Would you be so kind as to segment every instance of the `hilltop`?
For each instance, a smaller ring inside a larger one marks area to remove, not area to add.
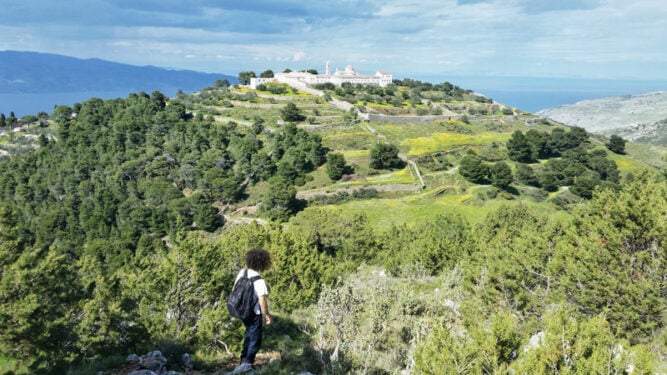
[[[225,79],[233,83],[237,81],[235,77],[219,74],[204,73],[185,70],[172,70],[150,66],[136,66],[97,59],[81,59],[54,54],[19,51],[0,51],[0,93],[53,93],[107,91],[124,91],[128,93],[142,91],[151,92],[155,90],[171,93],[180,89],[188,92],[197,90],[219,79]]]
[[[281,111],[287,103],[295,103],[303,116],[297,126],[320,136],[324,146],[332,152],[341,153],[351,169],[343,180],[331,181],[326,175],[326,168],[322,167],[309,174],[304,183],[297,186],[297,197],[308,200],[310,205],[333,204],[367,214],[373,223],[384,226],[416,220],[437,212],[442,208],[461,213],[473,221],[481,220],[486,212],[499,204],[523,202],[543,210],[558,210],[579,200],[562,181],[559,188],[539,189],[540,182],[519,182],[523,172],[537,173],[556,163],[533,164],[539,159],[529,161],[530,168],[508,156],[506,146],[515,133],[547,134],[558,128],[569,133],[573,128],[493,101],[483,96],[447,83],[435,85],[407,79],[395,81],[397,85],[384,89],[374,86],[319,87],[315,90],[291,87],[285,84],[274,84],[256,91],[245,88],[207,89],[198,94],[179,97],[195,113],[214,116],[218,121],[229,121],[250,127],[257,126],[269,134],[280,132],[282,126]],[[468,154],[475,154],[488,166],[504,161],[508,163],[515,177],[510,194],[493,186],[490,175],[475,183],[463,177],[459,170],[460,164]],[[651,153],[642,148],[635,153],[634,145],[629,145],[633,158],[608,152],[607,158],[618,162],[621,177],[641,169],[643,159],[650,164],[665,167],[660,152]],[[373,145],[384,142],[395,145],[407,167],[394,170],[375,169],[370,166]],[[593,135],[586,143],[585,150],[603,152],[606,138]],[[372,200],[373,204],[353,196],[371,192],[384,199]],[[228,212],[240,214],[254,211],[240,205],[231,205]]]
[[[495,102],[481,95],[448,83],[433,84],[405,78],[386,88],[370,85],[322,85],[311,87],[274,82],[252,89],[243,86],[223,84],[209,86],[191,94],[180,93],[169,103],[182,105],[191,116],[236,129],[263,147],[285,131],[284,111],[288,104],[293,106],[297,116],[289,120],[295,127],[321,140],[324,151],[341,155],[345,163],[345,172],[333,181],[327,174],[327,165],[310,159],[308,169],[290,172],[295,184],[296,198],[313,207],[325,205],[343,206],[352,212],[363,212],[375,224],[383,227],[408,222],[435,214],[443,208],[462,214],[469,220],[478,221],[500,204],[522,202],[539,209],[554,212],[571,206],[582,200],[570,188],[577,176],[587,170],[585,163],[568,172],[560,171],[559,160],[566,149],[548,151],[549,135],[555,130],[565,136],[573,132],[571,127]],[[642,160],[649,165],[665,168],[662,152],[629,145],[631,157],[606,152],[604,137],[592,136],[579,147],[584,154],[596,152],[619,165],[612,183],[643,168]],[[269,186],[263,182],[247,184],[246,180],[237,198],[217,202],[227,220],[242,222],[265,219],[258,211]],[[533,148],[534,157],[512,157],[507,145],[515,140],[516,135],[540,138],[542,151]],[[399,167],[373,166],[372,154],[375,144],[386,144],[396,147]],[[506,163],[511,181],[499,188],[494,182],[490,167]],[[477,178],[460,171],[460,164],[472,156],[483,171]],[[0,149],[3,153],[22,152],[30,141],[26,140],[14,145],[6,143]],[[56,137],[42,118],[32,139],[41,133]],[[608,172],[588,171],[598,178]],[[561,174],[553,182],[550,173]],[[290,161],[293,169],[300,162]],[[21,131],[13,137],[21,139]],[[248,176],[237,176],[242,180]]]

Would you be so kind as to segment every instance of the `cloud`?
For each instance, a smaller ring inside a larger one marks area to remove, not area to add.
[[[82,57],[98,57],[121,62],[224,72],[271,69],[320,67],[327,59],[340,68],[349,63],[360,71],[389,70],[402,75],[566,75],[646,76],[659,70],[645,68],[651,64],[664,66],[667,61],[667,34],[667,2],[660,0],[562,0],[550,2],[539,0],[343,0],[320,2],[301,0],[193,0],[186,2],[174,0],[70,0],[66,6],[51,0],[34,0],[23,2],[0,0],[3,16],[0,20],[0,48],[44,51]],[[632,61],[644,62],[633,69]]]
[[[303,51],[299,51],[293,55],[292,60],[293,61],[297,62],[303,60],[306,55],[305,54]]]
[[[537,14],[545,12],[572,10],[584,10],[593,9],[599,6],[600,2],[596,0],[567,0],[551,1],[529,0],[523,0],[521,3],[527,13],[532,14]]]

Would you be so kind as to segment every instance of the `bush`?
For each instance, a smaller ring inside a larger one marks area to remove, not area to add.
[[[527,164],[519,163],[517,165],[517,169],[515,177],[518,182],[529,186],[540,187],[540,183],[538,178],[533,169]]]
[[[332,181],[336,181],[340,179],[343,175],[345,171],[346,167],[346,163],[345,159],[343,155],[338,153],[328,153],[327,156],[327,164],[326,171],[328,176]]]
[[[370,152],[370,167],[376,169],[400,169],[406,165],[398,156],[398,147],[394,145],[380,142],[373,147]]]
[[[298,107],[293,103],[288,103],[281,111],[281,118],[286,122],[300,122],[305,120],[306,116],[303,115]]]
[[[503,162],[498,162],[491,167],[491,179],[493,186],[503,189],[507,188],[513,181],[513,177],[511,169],[507,163]]]
[[[482,162],[482,161],[478,156],[474,155],[466,155],[462,160],[459,167],[459,173],[465,178],[469,181],[475,183],[487,183],[489,178],[490,170],[488,166]]]
[[[609,141],[606,145],[607,148],[611,151],[617,154],[625,154],[625,145],[626,141],[621,137],[616,135],[612,135],[609,140]]]

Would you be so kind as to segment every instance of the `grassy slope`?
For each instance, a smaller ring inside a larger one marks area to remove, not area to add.
[[[500,194],[494,199],[482,200],[483,193],[494,188],[481,186],[472,186],[461,178],[454,170],[447,172],[430,172],[422,170],[427,183],[427,189],[409,194],[404,193],[397,196],[385,196],[377,199],[349,201],[341,205],[344,211],[365,213],[376,227],[387,228],[394,224],[414,224],[428,217],[447,212],[458,213],[473,223],[483,220],[487,213],[504,204],[525,204],[545,213],[562,216],[569,215],[548,201],[538,201],[523,193],[518,195]],[[469,148],[487,148],[495,144],[504,144],[515,130],[527,131],[529,127],[522,121],[507,123],[491,120],[469,124],[453,121],[443,123],[409,124],[383,124],[369,123],[370,127],[394,144],[398,144],[401,151],[410,157]],[[376,136],[365,132],[356,125],[330,128],[322,138],[326,146],[344,154],[348,163],[355,165],[358,172],[367,173],[369,149]],[[370,186],[387,184],[408,183],[412,177],[405,170],[377,176],[368,176],[364,182],[334,183],[327,184],[326,177],[317,179],[320,183],[319,189],[333,191],[342,186],[361,185]],[[610,153],[610,158],[616,162],[623,175],[647,167],[642,161],[631,157]],[[531,125],[539,131],[548,131],[552,126]],[[544,198],[555,198],[557,193]]]
[[[430,217],[441,214],[452,213],[459,214],[473,224],[483,220],[488,213],[505,204],[523,204],[554,215],[568,215],[563,211],[556,210],[553,205],[546,203],[537,203],[528,201],[495,199],[483,202],[477,201],[472,192],[460,195],[448,195],[437,197],[429,197],[428,193],[398,198],[378,199],[353,201],[343,204],[343,208],[349,212],[364,212],[368,217],[371,224],[378,228],[386,229],[394,225],[413,225]]]

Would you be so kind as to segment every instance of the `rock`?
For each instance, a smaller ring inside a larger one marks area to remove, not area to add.
[[[459,304],[449,299],[446,299],[444,302],[444,306],[447,307],[453,311],[456,316],[461,316],[461,315],[458,309],[459,308]]]
[[[545,334],[542,330],[531,337],[528,344],[524,347],[524,352],[528,352],[532,349],[540,347],[544,341]]]
[[[251,365],[246,363],[240,365],[236,367],[233,371],[226,373],[226,375],[242,375],[240,374],[249,375],[254,375],[258,374],[257,370]]]
[[[160,351],[154,351],[149,353],[148,353],[141,363],[143,368],[149,370],[154,371],[160,374],[167,363],[167,359],[164,356]]]
[[[181,363],[183,367],[186,371],[192,370],[193,366],[194,368],[194,363],[191,356],[190,357],[189,353],[184,353],[181,357]]]
[[[131,354],[127,357],[125,366],[119,374],[128,375],[183,375],[182,373],[175,371],[167,370],[167,358],[159,351],[154,351],[140,357],[135,354]],[[182,364],[185,370],[188,371],[192,370],[193,366],[193,360],[189,354],[185,353],[181,358],[183,363]]]

